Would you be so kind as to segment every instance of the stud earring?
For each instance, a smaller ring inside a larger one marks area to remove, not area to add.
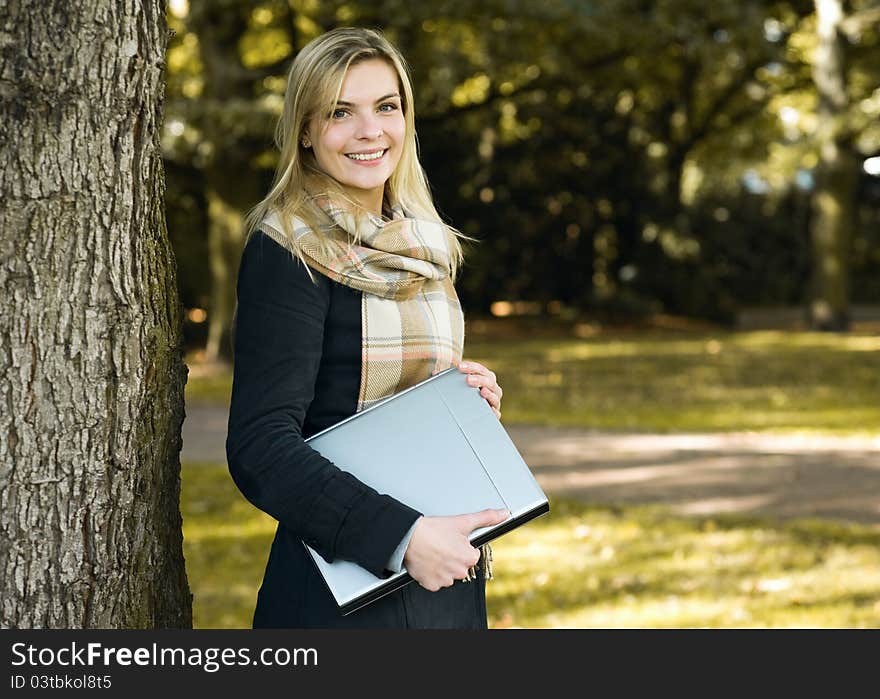
[[[310,148],[311,144],[310,140],[306,137],[304,137],[301,142],[303,147],[306,148]]]

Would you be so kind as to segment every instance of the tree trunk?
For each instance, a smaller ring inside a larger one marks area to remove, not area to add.
[[[210,185],[220,178],[212,177],[213,166],[206,171],[208,210],[208,247],[212,286],[208,336],[204,358],[208,362],[229,362],[232,356],[231,330],[236,300],[236,283],[239,261],[244,243],[244,223],[241,211],[233,206]]]
[[[182,360],[181,319],[172,254],[166,234],[163,203],[164,179],[159,143],[167,36],[164,3],[159,0],[82,0],[71,3],[9,0],[2,17],[4,42],[0,43],[0,93],[4,110],[0,124],[0,283],[4,292],[0,320],[0,489],[0,572],[0,625],[5,627],[130,628],[191,627],[191,600],[184,568],[179,500],[181,428],[186,370]]]
[[[817,138],[820,158],[812,201],[811,237],[813,272],[812,296],[809,311],[810,326],[817,330],[844,331],[849,328],[849,261],[852,230],[855,221],[858,166],[852,149],[846,116],[849,103],[846,91],[844,49],[840,31],[843,13],[841,0],[815,0],[817,19],[818,44],[813,65],[813,76],[819,97]]]
[[[253,100],[255,79],[242,66],[238,45],[247,26],[248,7],[240,7],[246,15],[240,16],[222,4],[201,2],[191,7],[187,24],[199,39],[199,50],[203,68],[203,90],[199,101],[205,114],[200,124],[205,142],[210,145],[210,155],[204,169],[208,210],[208,249],[212,288],[208,318],[209,330],[204,359],[209,362],[229,362],[232,356],[231,329],[235,306],[238,267],[244,243],[244,212],[262,198],[261,184],[252,164],[255,146],[246,142],[242,125],[234,123],[237,105],[249,105]],[[246,118],[245,111],[237,117]]]

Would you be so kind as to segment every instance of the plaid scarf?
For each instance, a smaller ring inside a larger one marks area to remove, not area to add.
[[[316,231],[302,221],[294,220],[289,227],[297,247],[310,267],[339,283],[362,292],[362,371],[357,411],[362,410],[429,377],[433,371],[441,371],[461,361],[464,335],[463,315],[450,275],[449,232],[441,223],[407,217],[400,207],[393,207],[391,222],[372,215],[356,218],[348,209],[323,195],[313,199],[326,216],[326,222]],[[261,228],[278,242],[290,247],[277,212],[264,220]]]

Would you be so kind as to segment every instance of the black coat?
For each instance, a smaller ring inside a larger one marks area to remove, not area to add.
[[[381,578],[391,573],[384,568],[393,552],[420,513],[393,498],[376,492],[313,450],[304,439],[355,413],[361,376],[361,294],[314,271],[316,284],[310,279],[303,264],[264,233],[253,234],[242,255],[237,288],[238,300],[234,338],[234,378],[226,447],[230,473],[241,491],[252,503],[279,521],[254,614],[254,627],[311,628],[343,627],[396,628],[486,628],[485,581],[461,582],[432,594],[414,582],[343,618],[303,545],[304,540],[328,561],[348,558]]]

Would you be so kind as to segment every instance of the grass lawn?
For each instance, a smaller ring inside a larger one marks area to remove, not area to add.
[[[468,334],[465,355],[494,369],[505,392],[503,410],[505,422],[563,425],[590,428],[670,432],[752,430],[781,430],[845,434],[878,432],[880,422],[880,336],[863,333],[840,335],[799,332],[640,332],[601,334],[591,337],[494,337],[491,330]],[[228,372],[202,373],[194,366],[187,387],[187,401],[228,402],[231,382]]]
[[[494,369],[506,394],[504,416],[506,421],[613,429],[668,432],[750,430],[788,430],[845,433],[876,432],[880,427],[880,337],[865,335],[832,336],[828,334],[764,332],[720,333],[706,334],[637,334],[628,336],[557,340],[541,338],[505,344],[484,340],[469,343],[469,355]]]
[[[494,546],[497,577],[488,587],[487,598],[491,627],[880,627],[880,532],[877,528],[820,521],[777,521],[719,516],[711,519],[679,517],[655,506],[589,506],[553,499],[551,513],[499,539]],[[880,424],[880,337],[865,332],[840,335],[798,332],[644,331],[593,334],[590,330],[554,334],[539,326],[529,333],[504,334],[498,324],[473,324],[468,330],[465,357],[485,363],[497,373],[504,392],[504,421],[607,429],[673,432],[763,430],[877,434]],[[184,543],[197,627],[248,627],[274,529],[274,521],[248,504],[235,488],[223,464],[188,464],[183,469]],[[228,403],[231,381],[228,370],[212,371],[192,360],[186,401]]]
[[[674,517],[659,507],[636,506],[620,507],[587,506],[553,498],[550,513],[499,539],[494,545],[496,579],[488,584],[487,601],[491,628],[698,627],[880,627],[880,532],[875,528],[822,521],[777,522],[729,517],[701,518]],[[195,628],[248,628],[274,529],[274,520],[252,507],[239,495],[223,464],[185,464],[183,468],[182,505],[186,564],[194,600]]]

